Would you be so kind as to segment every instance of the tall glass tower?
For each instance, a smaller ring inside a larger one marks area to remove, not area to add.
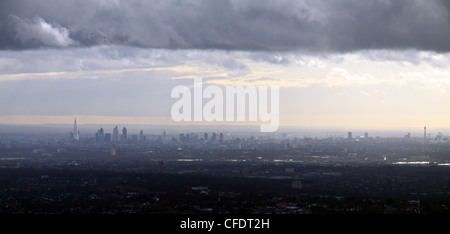
[[[118,142],[119,140],[119,135],[118,126],[115,126],[115,128],[113,128],[113,142]]]
[[[79,131],[78,131],[76,118],[75,117],[74,124],[74,134],[73,136],[74,140],[79,140]]]

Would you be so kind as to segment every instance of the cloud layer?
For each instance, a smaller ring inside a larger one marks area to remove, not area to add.
[[[357,123],[392,127],[410,117],[409,126],[449,126],[450,107],[450,42],[450,0],[286,0],[282,1],[264,0],[82,0],[0,0],[0,122],[22,116],[22,122],[28,116],[102,116],[117,120],[125,116],[140,118],[169,118],[171,105],[176,101],[170,98],[171,89],[178,85],[192,86],[192,79],[202,77],[205,85],[273,85],[281,87],[280,100],[281,124],[320,126],[353,125]]]
[[[148,48],[183,49],[206,49],[280,51],[344,52],[373,49],[412,49],[445,52],[450,51],[450,12],[450,3],[445,0],[373,0],[362,1],[302,0],[271,1],[267,0],[249,1],[223,0],[212,1],[206,0],[184,1],[179,0],[151,1],[73,1],[51,1],[5,0],[0,3],[0,32],[3,36],[0,40],[0,49],[25,49],[45,47],[86,46],[113,44]]]
[[[21,44],[25,45],[36,46],[42,45],[46,46],[61,47],[66,47],[74,44],[74,41],[69,37],[69,33],[67,29],[63,27],[55,26],[50,24],[43,19],[39,17],[35,17],[32,21],[28,20],[24,20],[19,18],[15,16],[11,16],[15,26],[16,35]]]

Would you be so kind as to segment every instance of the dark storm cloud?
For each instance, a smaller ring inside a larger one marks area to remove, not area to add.
[[[413,49],[446,52],[450,51],[450,3],[446,0],[376,0],[358,1],[310,0],[270,1],[198,0],[186,1],[176,0],[152,1],[53,1],[2,0],[0,4],[0,49],[25,49],[45,47],[65,47],[115,44],[148,48],[191,49],[255,50],[270,51],[284,51],[295,50],[343,52],[370,49]]]

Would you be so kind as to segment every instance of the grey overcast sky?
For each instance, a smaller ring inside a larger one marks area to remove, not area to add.
[[[175,124],[170,118],[170,109],[175,100],[170,98],[171,89],[177,85],[192,85],[192,79],[202,77],[207,84],[226,85],[280,85],[280,125],[358,128],[419,128],[427,125],[450,128],[450,1],[446,0],[289,0],[283,1],[261,0],[193,0],[135,1],[105,0],[88,1],[24,0],[0,0],[0,123],[71,123],[76,115],[81,123],[148,123]]]
[[[1,0],[1,27],[2,37],[0,45],[2,49],[33,49],[45,47],[80,47],[110,44],[148,48],[185,49],[199,49],[283,51],[302,50],[325,52],[345,52],[370,49],[412,49],[448,52],[450,48],[448,41],[450,37],[450,3],[446,0],[377,0],[355,1],[316,0],[312,1],[291,0],[283,1],[261,0],[248,1],[238,0],[200,0],[128,1],[106,0],[102,1],[48,0],[41,1],[27,0]]]

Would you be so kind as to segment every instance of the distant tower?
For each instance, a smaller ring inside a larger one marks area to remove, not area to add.
[[[126,127],[123,127],[122,132],[122,141],[127,141],[127,131]]]
[[[108,143],[111,142],[111,134],[110,133],[106,133],[105,135],[104,133],[104,141]]]
[[[138,142],[138,135],[132,135],[131,138],[133,144],[137,144]]]
[[[95,136],[96,136],[96,141],[99,145],[100,144],[104,143],[105,139],[105,136],[103,128],[100,128],[97,132]]]
[[[369,137],[367,131],[364,135],[364,138],[368,138]]]
[[[118,126],[115,126],[115,128],[113,128],[113,142],[118,142],[119,140],[119,135]]]
[[[424,126],[424,139],[426,139],[427,138],[426,133],[426,126]]]
[[[348,132],[348,139],[352,139],[352,132]]]
[[[79,131],[78,131],[76,118],[75,117],[74,124],[74,130],[73,139],[75,140],[79,140]]]

